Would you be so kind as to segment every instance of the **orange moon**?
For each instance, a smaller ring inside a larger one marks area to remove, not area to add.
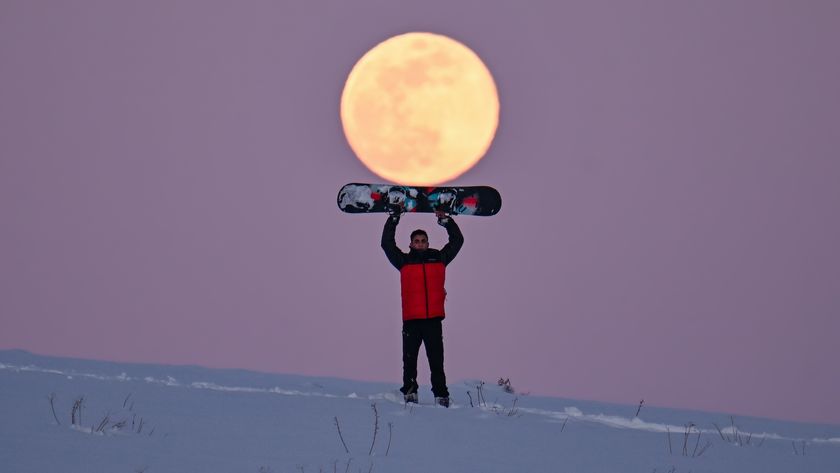
[[[496,86],[491,73],[479,57],[465,45],[448,37],[431,33],[412,32],[392,37],[374,47],[358,60],[348,76],[341,98],[340,115],[345,135],[352,150],[367,168],[386,180],[405,185],[437,185],[456,178],[471,168],[485,155],[496,133],[499,117],[499,100]]]

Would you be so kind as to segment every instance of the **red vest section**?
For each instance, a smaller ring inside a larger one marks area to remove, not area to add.
[[[404,321],[408,320],[445,317],[444,304],[446,293],[444,288],[445,278],[445,265],[441,262],[431,262],[427,263],[414,263],[406,264],[400,269],[401,279],[402,305],[402,317]]]

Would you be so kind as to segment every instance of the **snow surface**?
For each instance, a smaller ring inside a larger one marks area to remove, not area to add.
[[[432,393],[421,393],[421,405],[406,407],[395,385],[334,379],[179,366],[124,364],[40,356],[17,350],[0,352],[0,472],[291,472],[644,472],[671,473],[734,472],[840,472],[840,426],[790,422],[643,406],[637,418],[638,405],[620,405],[510,394],[492,380],[459,382],[450,386],[454,405],[449,410],[432,404]],[[73,405],[82,396],[81,420],[71,423]]]

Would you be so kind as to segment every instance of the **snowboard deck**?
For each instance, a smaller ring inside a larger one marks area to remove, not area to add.
[[[497,189],[487,186],[445,187],[424,187],[383,184],[349,183],[343,186],[339,191],[337,198],[338,207],[345,213],[388,213],[397,207],[402,212],[434,213],[437,209],[453,215],[493,216],[501,209],[501,197]]]

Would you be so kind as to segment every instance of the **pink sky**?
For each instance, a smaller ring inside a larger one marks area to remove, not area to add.
[[[448,315],[444,329],[449,382],[509,377],[516,388],[536,394],[698,409],[840,424],[840,343],[840,160],[840,3],[828,1],[592,2],[359,1],[307,2],[33,2],[12,0],[0,7],[0,344],[46,354],[113,360],[199,365],[389,381],[397,387],[401,376],[399,278],[378,247],[384,216],[341,214],[334,203],[337,189],[346,182],[380,181],[354,158],[343,137],[337,110],[343,81],[358,57],[391,35],[420,30],[449,35],[476,50],[494,74],[502,102],[499,132],[485,160],[452,184],[495,186],[505,199],[499,216],[458,218],[467,242],[448,272]],[[425,227],[434,247],[444,244],[445,233],[427,216],[406,216],[396,236],[405,248],[411,229]],[[428,395],[428,370],[423,360],[421,394]]]

